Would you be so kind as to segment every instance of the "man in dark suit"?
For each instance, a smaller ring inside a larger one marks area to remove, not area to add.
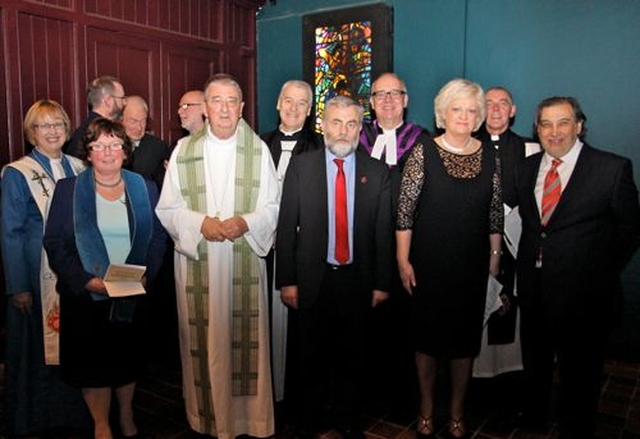
[[[337,96],[326,103],[323,124],[325,149],[295,156],[291,161],[284,183],[276,244],[276,283],[284,303],[299,310],[300,328],[298,332],[302,379],[299,407],[300,436],[310,436],[317,432],[319,421],[328,420],[347,437],[364,437],[359,425],[359,380],[363,371],[364,322],[367,311],[387,299],[391,281],[392,263],[392,231],[390,201],[390,182],[386,165],[356,150],[364,109],[349,97]],[[323,409],[330,406],[333,410],[326,414]]]
[[[95,78],[89,85],[87,91],[87,103],[90,108],[89,114],[72,134],[70,139],[63,148],[64,152],[73,156],[78,157],[84,156],[82,142],[82,138],[89,124],[95,119],[99,117],[103,117],[112,120],[116,120],[120,118],[126,99],[124,88],[122,84],[118,78],[106,75]]]
[[[160,139],[146,132],[148,117],[148,108],[147,104],[143,98],[139,96],[129,96],[123,111],[123,118],[122,122],[125,128],[127,134],[134,146],[131,161],[127,168],[142,175],[146,178],[155,181],[159,188],[161,189],[165,171],[164,162],[168,148],[167,144]]]
[[[279,124],[276,130],[262,134],[261,138],[268,145],[277,173],[279,182],[281,187],[291,157],[306,152],[322,148],[322,138],[311,126],[311,111],[313,100],[312,90],[308,83],[298,80],[289,80],[282,85],[276,106],[279,116]],[[299,389],[296,383],[299,374],[296,365],[288,360],[289,353],[296,357],[295,345],[289,347],[289,331],[297,332],[297,316],[295,312],[289,313],[287,307],[281,302],[279,291],[269,288],[269,294],[272,370],[275,400],[280,401],[287,395],[287,400],[295,399],[294,394]],[[273,286],[274,266],[274,254],[272,250],[266,257],[269,285]]]
[[[544,152],[530,157],[522,165],[516,181],[517,192],[522,220],[522,234],[519,246],[517,268],[518,293],[521,300],[523,359],[531,387],[528,394],[528,420],[538,427],[547,419],[555,357],[561,382],[560,419],[560,438],[593,438],[607,334],[616,319],[616,310],[622,298],[619,274],[637,248],[640,229],[640,211],[637,188],[633,179],[632,164],[628,159],[593,148],[580,140],[586,119],[577,101],[570,97],[554,97],[542,101],[538,106],[536,127]]]

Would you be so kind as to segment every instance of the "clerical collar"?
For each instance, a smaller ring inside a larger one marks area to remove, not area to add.
[[[500,139],[500,135],[490,134],[491,140],[494,141],[499,141]]]
[[[393,133],[404,124],[404,121],[401,121],[398,125],[390,129],[387,129],[383,127],[378,123],[378,127],[384,132],[382,133]]]
[[[302,127],[301,127],[297,130],[288,132],[282,129],[282,127],[279,127],[279,131],[286,136],[292,136],[301,131],[302,131]]]

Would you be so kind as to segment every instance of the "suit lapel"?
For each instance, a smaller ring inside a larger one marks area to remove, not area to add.
[[[530,170],[525,176],[528,186],[526,191],[527,193],[528,201],[532,207],[531,208],[535,214],[533,217],[536,218],[536,223],[539,227],[540,223],[540,212],[538,204],[536,198],[535,193],[535,189],[538,175],[540,168],[543,155],[542,152],[535,157],[531,159],[531,164],[528,169]]]
[[[308,193],[312,200],[318,200],[318,219],[319,225],[325,236],[325,243],[328,239],[329,222],[328,215],[328,202],[327,179],[327,174],[326,157],[324,149],[322,149],[317,151],[315,164],[318,168],[318,178],[310,187]],[[303,188],[302,192],[306,192]]]

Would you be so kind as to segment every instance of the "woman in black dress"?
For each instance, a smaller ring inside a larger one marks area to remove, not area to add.
[[[434,434],[433,415],[433,397],[438,357],[449,360],[451,376],[451,397],[449,432],[452,437],[465,437],[467,433],[464,417],[464,403],[474,357],[478,354],[480,347],[488,274],[497,275],[499,268],[503,214],[499,164],[492,148],[470,136],[482,124],[485,114],[484,94],[479,85],[466,80],[456,79],[444,85],[435,100],[436,125],[444,130],[444,134],[414,148],[404,168],[400,194],[397,224],[397,259],[403,286],[412,296],[413,332],[415,339],[415,354],[421,397],[420,412],[417,430],[419,437]]]

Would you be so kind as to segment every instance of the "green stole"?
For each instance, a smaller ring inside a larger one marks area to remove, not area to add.
[[[259,259],[253,252],[245,239],[241,237],[233,242],[232,321],[232,387],[234,396],[257,395],[259,333],[259,291],[260,272]],[[202,394],[198,399],[202,404],[201,416],[207,425],[214,416],[210,402],[210,381],[207,360],[208,298],[209,293],[207,240],[202,239],[198,246],[198,260],[187,259],[186,295],[190,311],[189,322],[191,326],[191,348],[196,386]],[[260,184],[261,158],[262,152],[261,140],[242,118],[238,124],[237,134],[234,215],[238,216],[255,210]],[[203,130],[188,139],[176,158],[181,191],[189,209],[203,213],[207,213],[206,188],[203,152],[207,130]]]

